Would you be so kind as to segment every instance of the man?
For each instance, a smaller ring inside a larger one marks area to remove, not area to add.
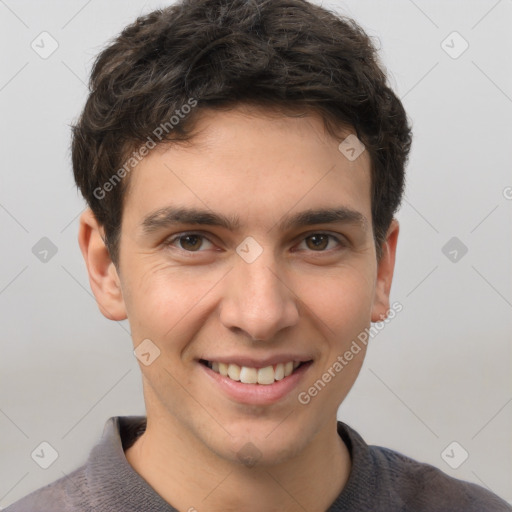
[[[141,367],[147,418],[119,417],[108,420],[104,436],[82,468],[12,505],[7,511],[200,511],[497,511],[512,510],[504,501],[479,486],[450,478],[437,469],[387,449],[367,446],[356,432],[336,418],[338,407],[350,390],[364,361],[370,322],[383,322],[400,307],[389,302],[399,228],[394,216],[403,193],[404,171],[411,144],[411,131],[402,105],[388,85],[370,40],[356,23],[302,0],[187,0],[141,17],[100,54],[92,70],[91,93],[73,133],[72,157],[75,179],[90,208],[80,218],[79,241],[100,311],[111,320],[129,319],[135,352]]]

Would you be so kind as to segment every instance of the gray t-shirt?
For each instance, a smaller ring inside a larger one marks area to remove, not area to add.
[[[397,452],[377,446],[368,446],[356,432],[344,423],[338,421],[338,432],[347,446],[352,458],[352,468],[346,486],[327,512],[367,511],[380,512],[489,512],[512,511],[512,507],[492,493],[477,485],[452,478],[433,466],[415,461]],[[111,417],[106,423],[102,439],[92,450],[86,463],[70,474],[30,494],[7,508],[5,512],[178,512],[162,499],[155,491],[131,466],[125,458],[124,452],[146,428],[146,417]],[[199,502],[195,508],[202,510]]]

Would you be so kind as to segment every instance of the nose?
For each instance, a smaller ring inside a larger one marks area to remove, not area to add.
[[[269,341],[275,338],[277,333],[283,329],[297,325],[299,314],[296,297],[282,270],[277,268],[269,251],[264,251],[254,262],[248,263],[241,259],[237,261],[234,269],[227,275],[227,282],[221,306],[220,320],[225,327],[234,331],[241,331],[253,341]]]

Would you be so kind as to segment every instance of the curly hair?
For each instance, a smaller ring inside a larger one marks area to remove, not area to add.
[[[411,129],[402,103],[390,87],[376,50],[369,37],[355,21],[304,0],[182,0],[166,8],[159,9],[138,18],[124,29],[97,57],[93,65],[89,84],[90,92],[84,108],[76,124],[72,126],[72,163],[76,184],[105,232],[105,242],[113,262],[118,267],[120,230],[123,206],[129,180],[123,179],[146,152],[136,150],[144,146],[191,140],[194,126],[203,108],[228,109],[241,104],[251,104],[272,109],[283,115],[292,115],[302,111],[319,114],[328,133],[335,136],[341,128],[351,128],[365,146],[371,161],[371,196],[373,232],[378,259],[387,231],[403,195],[406,165],[412,139]]]

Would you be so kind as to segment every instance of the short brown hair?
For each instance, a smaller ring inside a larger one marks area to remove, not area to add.
[[[126,175],[136,163],[135,153],[143,144],[190,140],[194,124],[203,108],[229,108],[245,103],[268,107],[290,116],[292,112],[311,111],[320,114],[327,130],[334,135],[339,127],[351,127],[370,154],[372,183],[371,195],[374,236],[378,256],[388,228],[400,203],[404,187],[404,174],[412,139],[411,131],[403,105],[388,85],[386,76],[370,38],[355,21],[303,0],[182,0],[175,4],[140,17],[126,28],[96,58],[90,77],[90,93],[78,122],[73,126],[72,159],[75,182],[98,220],[105,230],[105,241],[114,264],[119,265],[119,240],[124,197],[127,189]],[[155,132],[162,136],[155,142]]]

